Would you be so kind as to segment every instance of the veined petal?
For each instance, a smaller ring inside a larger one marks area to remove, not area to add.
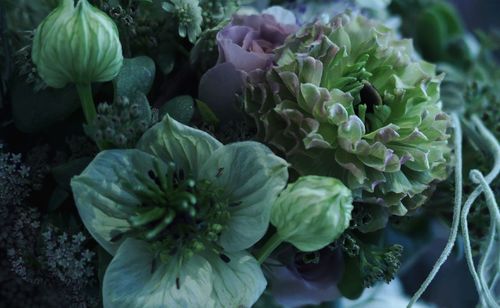
[[[145,133],[138,142],[137,148],[141,150],[154,155],[165,161],[170,161],[175,163],[178,169],[183,169],[186,174],[191,174],[196,177],[196,173],[204,163],[216,149],[223,145],[210,135],[204,132],[179,123],[167,115],[162,121],[154,126]]]
[[[209,262],[200,256],[194,256],[186,262],[181,264],[176,272],[178,260],[175,256],[169,263],[162,263],[159,259],[154,262],[154,256],[146,242],[129,238],[121,245],[106,271],[103,282],[103,303],[105,308],[136,308],[153,307],[157,308],[170,307],[216,307],[215,303],[211,296],[212,292],[213,272]],[[178,276],[178,285],[176,282]]]
[[[220,243],[226,251],[232,252],[247,249],[258,241],[264,234],[268,227],[271,206],[280,191],[285,187],[288,177],[287,162],[272,153],[272,151],[262,144],[254,142],[241,142],[227,145],[215,151],[203,166],[200,172],[200,179],[206,179],[224,191],[225,197],[229,199],[231,217],[227,227],[221,235]]]
[[[79,213],[86,227],[92,235],[110,254],[114,254],[121,241],[112,242],[111,239],[124,232],[131,230],[127,218],[134,214],[144,200],[138,195],[138,191],[149,192],[148,185],[155,185],[153,181],[148,178],[148,171],[159,167],[166,173],[166,165],[158,159],[139,150],[132,149],[128,150],[111,150],[101,152],[80,175],[73,178],[71,182],[72,190]],[[144,178],[139,178],[142,174]]]
[[[226,256],[231,260],[227,263],[219,257],[213,254],[207,257],[213,269],[213,288],[212,297],[216,302],[218,307],[230,308],[235,307],[251,307],[259,298],[266,288],[267,282],[264,276],[257,260],[247,252],[243,252],[227,253]]]

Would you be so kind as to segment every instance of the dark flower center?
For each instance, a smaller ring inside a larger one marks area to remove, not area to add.
[[[151,243],[154,250],[162,260],[170,256],[179,255],[183,258],[188,258],[206,249],[210,249],[220,255],[222,250],[217,243],[217,241],[229,218],[228,201],[223,198],[221,192],[208,181],[196,181],[181,169],[176,169],[174,164],[170,162],[167,174],[162,174],[157,170],[148,170],[147,177],[143,178],[146,186],[153,194],[144,195],[143,202],[136,214],[128,219],[133,228],[131,236],[142,239]]]

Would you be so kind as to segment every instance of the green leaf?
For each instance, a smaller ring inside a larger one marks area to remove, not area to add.
[[[70,195],[68,191],[64,189],[59,186],[57,186],[54,190],[49,200],[48,205],[48,212],[52,212],[58,209],[66,200]]]
[[[456,9],[451,4],[444,2],[436,2],[433,6],[432,10],[439,14],[441,20],[445,23],[448,35],[453,37],[457,37],[463,35],[463,31],[464,33],[462,22],[458,13]]]
[[[170,100],[160,108],[160,117],[163,118],[167,114],[174,119],[184,124],[188,124],[193,116],[194,112],[194,101],[192,97],[188,95],[184,95],[182,96],[178,96]]]
[[[63,189],[69,191],[71,190],[70,185],[70,181],[72,177],[81,173],[89,164],[93,159],[89,157],[84,157],[74,160],[73,160],[57,166],[52,169],[52,174],[55,180],[60,186]]]
[[[157,61],[156,61],[161,71],[164,75],[167,75],[172,72],[173,69],[175,65],[175,51],[169,43],[168,46],[161,48],[162,49],[157,57]]]
[[[139,56],[139,57],[128,59],[124,59],[123,65],[118,75],[113,81],[115,89],[115,98],[121,96],[133,97],[137,91],[141,92],[144,94],[148,94],[154,81],[156,68],[154,62],[151,58],[144,56]]]
[[[373,219],[370,219],[369,223],[363,224],[358,226],[357,229],[363,233],[369,233],[385,228],[387,224],[389,216],[389,213],[387,209],[377,204],[365,203],[367,204],[363,204],[363,210]]]
[[[353,300],[359,298],[364,290],[361,273],[359,267],[359,262],[357,257],[355,258],[347,257],[343,260],[345,260],[345,269],[341,279],[338,285],[339,290],[343,296],[349,299]]]
[[[137,104],[138,106],[139,114],[141,115],[141,119],[145,121],[148,123],[150,122],[152,117],[152,113],[150,105],[148,100],[145,94],[141,92],[137,91],[131,96],[129,96],[130,102],[133,104]]]
[[[65,119],[79,108],[80,104],[76,90],[74,86],[68,86],[62,89],[49,88],[35,93],[32,85],[28,85],[23,81],[19,80],[13,83],[12,89],[12,111],[14,123],[19,130],[25,133],[36,133],[46,128],[55,123]]]
[[[196,100],[196,105],[201,116],[204,122],[209,123],[207,124],[217,125],[219,122],[219,120],[215,114],[208,105],[203,102],[199,100]]]
[[[447,41],[446,38],[446,27],[444,23],[436,12],[430,10],[420,16],[416,24],[417,31],[415,38],[416,45],[427,59],[435,61],[441,59]]]

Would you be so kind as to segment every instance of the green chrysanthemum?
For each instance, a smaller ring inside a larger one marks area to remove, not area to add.
[[[103,295],[104,307],[228,307],[251,306],[259,297],[267,284],[258,263],[245,249],[250,248],[264,235],[269,222],[271,205],[288,180],[287,164],[263,145],[253,142],[245,142],[223,145],[206,133],[178,123],[168,117],[148,130],[138,143],[137,149],[102,151],[80,176],[75,177],[71,184],[79,212],[87,228],[97,241],[114,257],[106,271],[103,283]]]
[[[304,27],[287,41],[277,52],[276,65],[267,71],[259,71],[249,77],[245,98],[245,110],[254,119],[258,129],[258,138],[271,146],[289,160],[296,171],[301,175],[309,174],[331,176],[341,179],[351,188],[357,201],[372,202],[387,206],[392,214],[402,215],[422,204],[432,183],[446,178],[449,153],[447,129],[451,125],[448,116],[442,112],[439,99],[439,88],[442,77],[436,76],[434,65],[416,59],[410,40],[397,40],[395,33],[381,24],[353,14],[348,13],[337,16],[328,24],[317,23]]]

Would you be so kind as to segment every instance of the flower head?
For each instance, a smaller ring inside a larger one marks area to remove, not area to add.
[[[181,37],[188,37],[190,42],[194,43],[198,37],[202,33],[201,26],[203,21],[202,14],[202,10],[200,6],[198,0],[170,0],[170,2],[164,2],[162,7],[166,11],[171,13],[175,15],[179,23],[178,32]]]
[[[123,61],[122,50],[118,32],[115,24],[106,14],[92,6],[85,0],[80,0],[75,8],[73,0],[62,0],[57,8],[48,16],[42,22],[37,29],[33,43],[32,58],[42,79],[50,86],[60,88],[71,82],[77,84],[89,84],[93,82],[102,82],[111,80],[118,74]]]
[[[235,15],[230,23],[217,33],[217,42],[219,49],[219,56],[218,63],[232,63],[236,69],[244,71],[248,73],[256,69],[263,69],[272,63],[275,48],[281,46],[289,35],[297,31],[297,25],[292,13],[285,10],[281,9],[292,16],[278,21],[275,16],[270,14],[265,13],[257,15]]]
[[[3,152],[3,146],[0,142],[0,206],[12,206],[21,205],[28,198],[32,191],[33,184],[31,180],[32,171],[29,166],[23,163],[21,158],[21,154],[15,154],[7,152]]]
[[[271,204],[287,182],[287,164],[263,145],[253,142],[242,142],[224,146],[206,133],[181,124],[168,117],[148,130],[138,142],[137,149],[104,151],[100,153],[81,175],[72,179],[72,187],[79,212],[88,230],[103,247],[114,256],[105,274],[103,292],[104,306],[150,307],[251,306],[265,289],[266,281],[256,260],[245,251],[263,236],[268,226]]]
[[[258,69],[264,69],[272,64],[275,49],[283,44],[286,38],[298,29],[293,13],[280,7],[272,7],[261,14],[251,15],[235,15],[230,23],[218,32],[216,37],[219,53],[219,57],[216,65],[205,73],[200,81],[199,92],[200,99],[209,105],[221,119],[233,118],[239,112],[236,108],[236,95],[241,93],[244,81],[244,75]]]
[[[446,132],[450,124],[449,118],[441,109],[439,98],[439,87],[442,77],[435,74],[435,66],[416,59],[410,41],[397,39],[393,31],[376,22],[347,12],[336,17],[327,24],[317,23],[306,26],[290,38],[277,53],[276,64],[269,70],[257,71],[250,75],[245,93],[245,110],[253,118],[258,130],[258,139],[265,142],[286,157],[296,171],[303,176],[308,174],[332,176],[340,179],[352,190],[356,200],[380,204],[388,208],[391,213],[401,215],[423,203],[425,196],[424,192],[435,182],[447,178],[446,168],[450,151]]]

